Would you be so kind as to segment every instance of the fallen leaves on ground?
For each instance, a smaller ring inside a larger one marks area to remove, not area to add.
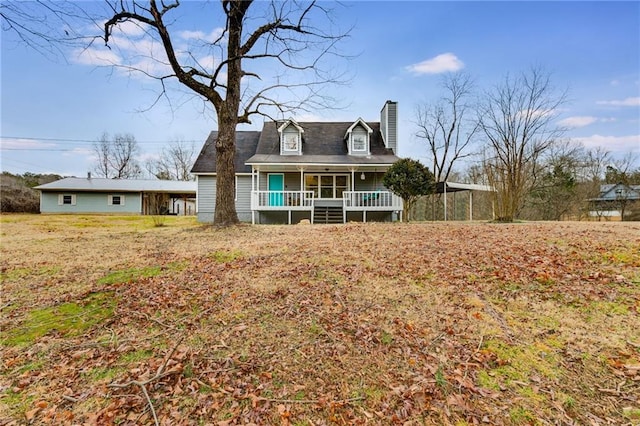
[[[89,301],[108,294],[116,303],[110,316],[89,328],[45,329],[47,333],[24,344],[2,345],[1,424],[154,424],[154,412],[160,424],[262,425],[389,424],[637,424],[640,414],[640,225],[631,223],[417,224],[351,224],[336,226],[240,226],[222,230],[178,220],[163,228],[145,227],[141,221],[106,219],[75,228],[71,216],[46,225],[47,217],[3,216],[2,271],[3,275],[2,342],[21,332],[28,317],[71,302],[80,307],[74,318],[80,322],[92,319]]]

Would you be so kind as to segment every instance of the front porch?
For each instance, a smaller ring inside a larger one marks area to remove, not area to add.
[[[312,223],[345,223],[349,221],[361,221],[365,222],[370,220],[389,221],[400,219],[402,210],[402,200],[387,190],[382,184],[382,179],[389,165],[380,164],[372,165],[286,164],[264,164],[252,167],[251,180],[251,206],[252,223],[296,223],[306,218]]]
[[[398,219],[402,221],[402,212],[403,208],[402,199],[396,195],[386,190],[364,191],[342,191],[342,199],[330,199],[314,198],[314,191],[262,191],[254,190],[251,197],[252,223],[256,223],[256,214],[260,212],[285,212],[287,216],[287,223],[291,225],[294,214],[304,211],[311,223],[316,223],[316,217],[319,210],[326,214],[326,219],[320,223],[336,223],[335,221],[329,222],[328,218],[331,214],[334,218],[338,211],[342,219],[340,223],[346,223],[350,212],[359,212],[362,221],[367,222],[367,215],[376,212],[384,212],[392,216],[396,214]]]

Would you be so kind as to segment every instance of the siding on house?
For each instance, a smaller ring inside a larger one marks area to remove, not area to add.
[[[215,209],[216,187],[216,176],[206,175],[197,175],[197,217],[199,222],[213,222]]]
[[[237,196],[236,203],[236,210],[239,220],[245,222],[251,222],[251,176],[240,175],[242,176],[237,176],[237,183],[236,192]]]
[[[197,181],[198,185],[197,212],[198,221],[203,222],[213,222],[215,210],[216,188],[216,176],[206,175],[197,175]],[[251,176],[241,175],[237,177],[237,185],[236,192],[237,196],[236,203],[236,210],[239,220],[244,222],[251,221]]]
[[[47,192],[41,191],[41,212],[46,213],[71,213],[75,214],[88,213],[134,214],[141,214],[141,198],[140,193],[98,193],[76,192],[69,191],[61,192]],[[73,195],[75,204],[60,204],[60,195]],[[114,195],[120,195],[123,204],[119,205],[115,205],[109,204],[109,198]]]

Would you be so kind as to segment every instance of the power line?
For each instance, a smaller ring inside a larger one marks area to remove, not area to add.
[[[100,141],[97,139],[91,139],[93,140],[85,139],[59,138],[45,138],[35,137],[13,136],[6,136],[0,135],[0,139],[10,139],[28,141],[37,141],[56,142],[73,144],[74,143],[90,143],[92,144]],[[167,144],[172,142],[174,140],[136,140],[137,143],[142,144]],[[184,140],[178,138],[176,139],[182,142],[191,143],[203,143],[205,140]]]

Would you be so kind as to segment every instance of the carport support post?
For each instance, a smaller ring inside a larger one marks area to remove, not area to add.
[[[446,223],[447,219],[447,194],[446,190],[447,188],[447,184],[445,180],[443,187],[444,189],[444,220]]]

